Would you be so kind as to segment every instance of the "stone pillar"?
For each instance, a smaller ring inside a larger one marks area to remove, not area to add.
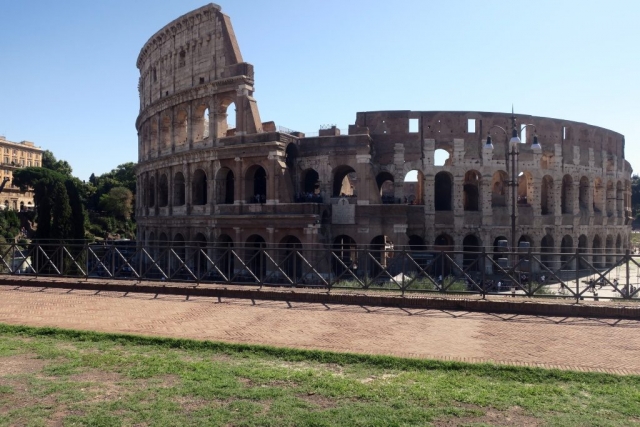
[[[190,150],[193,146],[193,131],[194,127],[193,125],[194,119],[193,108],[193,104],[191,101],[188,105],[187,114],[187,145]]]
[[[268,153],[268,157],[270,168],[271,169],[268,174],[267,189],[267,196],[266,205],[274,205],[279,203],[279,193],[278,189],[282,187],[280,185],[280,181],[282,178],[282,171],[280,165],[280,157],[278,151],[272,151]]]
[[[171,114],[170,127],[169,131],[170,133],[170,142],[171,152],[174,153],[175,151],[175,107],[171,107],[170,114]]]
[[[235,177],[234,192],[234,204],[246,204],[245,195],[245,183],[243,175],[242,177],[243,162],[242,158],[236,156],[235,161],[234,176]]]
[[[370,154],[357,154],[356,159],[357,163],[355,168],[357,177],[357,182],[355,186],[357,197],[357,205],[368,205],[370,198],[370,192],[372,183],[377,188],[377,184],[371,182],[370,164],[371,156]]]
[[[174,199],[174,191],[175,193],[174,184],[174,180],[175,172],[173,166],[168,168],[168,181],[167,179],[168,185],[168,212],[170,217],[173,213]]]
[[[193,185],[192,182],[192,178],[191,167],[185,161],[183,164],[183,168],[185,176],[185,200],[186,214],[190,216],[192,204],[192,189]]]
[[[463,226],[465,213],[464,208],[464,176],[454,176],[452,184],[453,186],[452,193],[452,199],[451,208],[453,212],[454,218],[454,228],[459,231]]]
[[[394,146],[394,165],[395,169],[394,188],[394,198],[403,202],[405,197],[404,190],[404,175],[405,153],[404,144],[396,143]],[[418,175],[418,181],[420,178]]]
[[[162,149],[161,144],[161,129],[162,119],[161,114],[158,113],[156,116],[157,116],[156,125],[156,157],[160,157]]]

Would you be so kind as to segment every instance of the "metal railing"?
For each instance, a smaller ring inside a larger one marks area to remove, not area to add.
[[[404,294],[414,292],[448,294],[466,294],[564,298],[579,301],[583,299],[640,299],[640,256],[629,252],[619,253],[585,252],[581,249],[568,253],[500,250],[492,251],[481,248],[473,252],[445,250],[440,247],[399,248],[381,245],[366,247],[348,244],[334,245],[304,245],[297,243],[270,245],[260,242],[245,245],[221,244],[213,246],[200,242],[192,242],[145,246],[131,242],[108,244],[64,243],[0,244],[0,275],[16,275],[116,279],[185,282],[197,285],[206,283],[267,286],[312,287],[326,290],[347,289],[394,291]]]

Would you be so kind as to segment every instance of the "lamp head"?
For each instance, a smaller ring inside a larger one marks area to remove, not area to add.
[[[493,144],[492,143],[492,139],[490,135],[491,134],[488,134],[485,146],[485,148],[493,150],[494,148]]]
[[[541,146],[539,143],[538,139],[537,134],[534,134],[533,144],[532,145],[532,149],[536,150],[540,149],[541,151]]]
[[[521,143],[521,141],[517,134],[517,131],[515,127],[514,127],[512,131],[512,137],[509,142],[510,146]]]

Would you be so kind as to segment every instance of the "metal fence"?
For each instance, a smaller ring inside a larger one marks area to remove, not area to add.
[[[349,244],[328,246],[293,244],[270,246],[262,242],[239,246],[228,243],[214,246],[201,242],[146,246],[130,242],[100,244],[66,243],[0,244],[0,274],[57,277],[123,279],[141,281],[187,282],[196,286],[207,283],[268,286],[309,287],[325,289],[352,289],[394,291],[401,293],[421,292],[490,295],[567,298],[579,301],[583,299],[631,299],[640,297],[640,255],[625,253],[586,253],[581,249],[571,253],[535,252],[531,250],[512,252],[508,250],[492,251],[481,248],[474,252],[444,250],[440,247],[399,248],[382,246],[366,247]]]

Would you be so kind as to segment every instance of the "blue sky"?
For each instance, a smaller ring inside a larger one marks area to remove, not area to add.
[[[640,2],[636,0],[591,1],[401,0],[386,2],[351,0],[231,0],[219,3],[232,21],[245,61],[254,64],[256,72],[255,94],[263,121],[313,133],[323,124],[335,124],[344,129],[355,120],[355,112],[377,110],[421,110],[510,111],[512,103],[520,113],[579,121],[618,131],[626,136],[626,157],[640,173],[640,130],[636,122],[640,114],[640,31],[637,24]],[[181,15],[206,3],[199,1],[160,2],[156,0],[50,1],[1,1],[2,33],[0,40],[0,133],[12,141],[29,140],[70,162],[77,177],[87,180],[92,171],[99,175],[127,161],[137,161],[137,138],[134,124],[139,110],[136,59],[142,45],[161,27]]]

